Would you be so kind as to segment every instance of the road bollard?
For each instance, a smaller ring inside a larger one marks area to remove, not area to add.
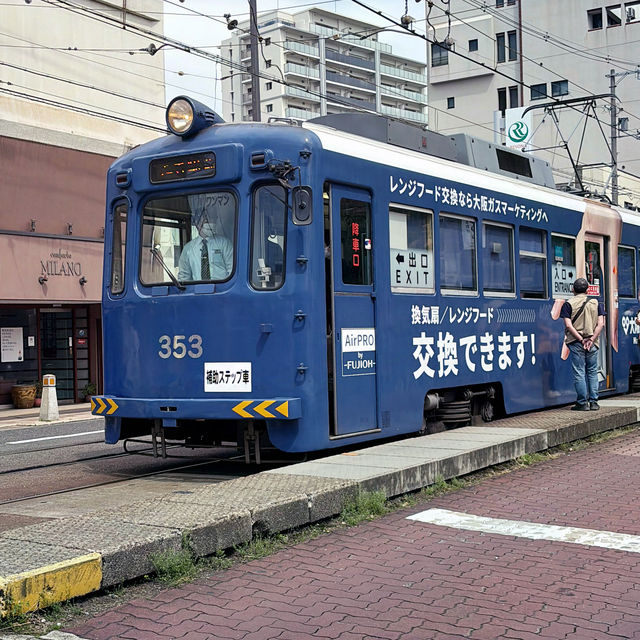
[[[40,421],[53,421],[59,419],[59,414],[56,389],[56,376],[47,373],[43,378],[42,397],[39,417]]]

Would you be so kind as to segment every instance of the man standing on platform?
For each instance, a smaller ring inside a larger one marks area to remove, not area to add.
[[[597,299],[587,297],[588,283],[585,278],[578,278],[573,285],[574,297],[565,302],[559,316],[565,320],[565,341],[570,351],[570,357],[575,388],[577,395],[577,400],[572,410],[579,411],[598,410],[598,341],[599,336],[605,325],[605,312],[604,307]]]

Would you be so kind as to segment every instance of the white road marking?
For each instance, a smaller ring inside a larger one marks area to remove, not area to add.
[[[459,529],[539,540],[557,541],[640,553],[640,536],[613,532],[512,520],[492,518],[434,508],[408,517],[407,519]]]
[[[94,431],[84,432],[62,435],[45,437],[15,441],[8,442],[5,444],[12,445],[30,443],[34,442],[57,439],[74,437],[101,433],[105,432],[102,430],[98,430]]]

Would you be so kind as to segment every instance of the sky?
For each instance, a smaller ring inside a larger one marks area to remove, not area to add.
[[[213,54],[220,54],[219,44],[230,35],[224,14],[228,13],[240,22],[248,19],[248,0],[164,0],[165,19],[164,34],[173,39],[205,50]],[[167,102],[177,95],[186,94],[221,112],[222,107],[219,82],[213,80],[220,76],[220,70],[214,62],[170,48],[165,48],[166,82],[166,96]],[[256,0],[258,15],[269,10],[278,9],[295,13],[313,6],[382,26],[392,26],[386,20],[359,6],[351,0],[320,0],[314,4],[306,0]],[[372,0],[367,2],[370,7],[398,20],[404,14],[406,5],[411,16],[416,19],[416,31],[424,32],[424,0]],[[381,33],[378,39],[393,46],[394,53],[425,62],[425,42],[406,34]],[[198,16],[198,12],[212,17]]]

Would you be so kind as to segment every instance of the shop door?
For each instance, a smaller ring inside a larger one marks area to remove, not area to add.
[[[609,283],[607,279],[608,272],[605,238],[601,236],[585,234],[585,276],[589,284],[588,296],[596,298],[603,304],[608,316],[610,311],[608,307],[608,291]],[[600,388],[609,388],[612,382],[608,377],[610,357],[610,345],[608,344],[607,331],[603,330],[600,335],[599,340],[600,347],[598,356]]]
[[[73,353],[72,312],[68,310],[40,310],[40,341],[42,374],[52,374],[56,376],[57,394],[58,401],[74,400],[74,372]]]
[[[334,406],[333,437],[373,430],[377,428],[375,299],[373,276],[371,206],[370,196],[365,192],[344,187],[333,187],[331,191],[331,234],[333,301],[333,332]]]

